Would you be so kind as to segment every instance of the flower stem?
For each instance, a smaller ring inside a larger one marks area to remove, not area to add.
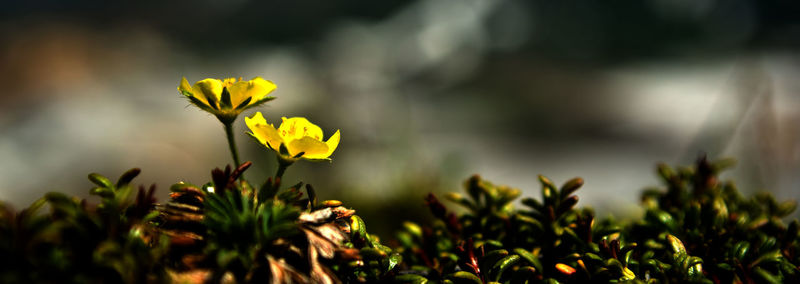
[[[274,178],[268,178],[261,187],[259,194],[259,199],[265,199],[272,198],[276,195],[279,190],[280,185],[280,181],[285,171],[294,161],[283,157],[279,154],[277,154],[278,165],[278,169]]]
[[[284,158],[279,154],[277,155],[278,165],[278,169],[275,176],[277,180],[277,178],[282,178],[283,175],[285,171],[293,162],[293,161]]]
[[[234,163],[234,168],[239,167],[237,166],[241,165],[238,154],[238,151],[235,144],[235,141],[233,133],[232,124],[234,123],[224,123],[227,139]],[[240,176],[240,179],[243,179],[243,176]]]

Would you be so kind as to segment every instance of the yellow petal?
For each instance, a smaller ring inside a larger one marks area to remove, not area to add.
[[[308,154],[303,155],[304,158],[311,159],[325,159],[330,157],[332,153],[336,150],[340,141],[340,132],[338,129],[325,143],[328,148],[328,149],[325,153],[315,154],[308,155]]]
[[[262,125],[260,124],[250,129],[251,129],[253,136],[261,143],[276,151],[279,151],[281,142],[283,142],[280,137],[277,130],[271,125]]]
[[[326,142],[327,147],[328,145],[328,150],[327,154],[325,158],[329,157],[337,148],[340,141],[340,132],[338,129]]]
[[[315,140],[320,141],[322,140],[322,129],[315,125],[303,117],[297,117],[287,118],[283,117],[282,122],[278,130],[284,141],[289,141],[306,137],[310,137]]]
[[[256,112],[252,117],[245,117],[245,122],[247,126],[251,131],[251,135],[257,139],[261,143],[275,150],[279,150],[280,145],[282,142],[281,138],[274,126],[270,124],[268,124],[266,120],[260,112]]]
[[[207,102],[206,98],[211,97],[216,101],[220,100],[223,87],[221,80],[209,78],[196,82],[193,87],[193,95],[197,98],[204,102]]]
[[[181,94],[191,96],[198,99],[201,103],[210,106],[208,102],[202,93],[198,93],[188,82],[185,77],[183,77],[179,86],[178,89],[181,93]]]
[[[185,77],[182,77],[182,79],[178,88],[179,91],[183,93],[184,92],[192,93],[192,90],[191,85],[190,85]]]
[[[268,124],[266,120],[263,116],[261,112],[257,112],[251,117],[245,117],[245,122],[248,128],[252,129],[253,128],[257,125],[268,125]]]
[[[287,144],[287,148],[291,156],[295,156],[300,153],[304,153],[302,157],[306,157],[324,155],[328,150],[328,146],[324,142],[315,139],[311,137],[306,136],[299,139],[292,140]]]
[[[249,81],[241,81],[233,83],[228,89],[231,95],[231,100],[234,107],[244,102],[247,98],[251,98],[250,103],[253,103],[264,98],[271,92],[276,89],[276,84],[258,77],[257,77]]]

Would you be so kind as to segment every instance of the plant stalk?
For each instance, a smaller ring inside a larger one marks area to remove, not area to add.
[[[280,179],[284,175],[285,171],[293,162],[293,161],[285,159],[279,154],[277,155],[278,163],[278,168],[275,176],[277,180],[279,177]]]
[[[234,168],[238,167],[241,163],[239,159],[238,152],[237,148],[235,144],[235,140],[232,127],[233,123],[223,123],[225,127],[226,136],[234,163]],[[243,175],[240,175],[240,180],[244,180]]]

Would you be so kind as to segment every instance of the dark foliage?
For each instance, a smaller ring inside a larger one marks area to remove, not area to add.
[[[445,283],[585,283],[589,282],[704,283],[800,283],[798,220],[793,220],[787,225],[782,220],[797,207],[794,201],[778,203],[769,194],[759,194],[751,198],[741,197],[732,182],[719,182],[717,173],[732,163],[727,160],[711,163],[702,157],[694,167],[677,170],[659,164],[658,171],[666,187],[647,190],[643,193],[644,218],[633,222],[623,222],[612,219],[597,220],[590,208],[574,208],[579,198],[572,194],[584,184],[580,178],[572,179],[559,187],[543,176],[539,177],[542,187],[542,199],[526,198],[522,199],[523,209],[515,209],[511,202],[519,196],[519,190],[493,185],[474,175],[465,184],[467,195],[453,193],[446,195],[448,199],[468,209],[467,213],[457,217],[432,195],[425,200],[438,221],[431,226],[420,226],[409,222],[397,236],[404,259],[402,275],[395,278],[397,282],[410,283],[438,282]]]
[[[0,281],[7,283],[222,283],[387,283],[582,283],[635,282],[658,283],[800,283],[800,225],[796,219],[785,225],[784,218],[796,209],[795,201],[779,203],[766,193],[747,198],[740,195],[732,182],[720,182],[716,175],[731,162],[723,161],[713,163],[701,158],[694,167],[676,170],[661,164],[657,170],[665,185],[643,192],[644,217],[634,221],[595,218],[592,209],[576,207],[578,199],[574,194],[584,182],[577,177],[559,187],[541,175],[542,198],[523,198],[520,210],[513,206],[521,191],[505,186],[496,186],[475,175],[464,183],[466,194],[449,193],[444,197],[467,210],[458,215],[432,194],[424,198],[436,221],[428,227],[406,222],[393,247],[382,245],[378,237],[367,233],[365,221],[337,200],[317,201],[314,187],[300,183],[281,190],[281,179],[270,179],[258,189],[239,177],[251,164],[212,170],[212,181],[200,187],[182,182],[171,187],[170,201],[158,206],[153,197],[155,187],[135,189],[129,184],[140,171],[136,168],[122,175],[116,183],[95,173],[88,177],[97,186],[89,192],[101,199],[97,205],[51,192],[19,213],[3,203],[0,207]]]

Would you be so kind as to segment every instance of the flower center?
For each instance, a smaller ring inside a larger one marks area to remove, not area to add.
[[[281,130],[280,135],[284,137],[290,137],[301,138],[307,136],[311,137],[317,140],[322,140],[320,139],[322,138],[317,135],[311,136],[313,135],[309,135],[308,127],[304,126],[303,125],[302,131],[301,133],[297,133],[297,122],[291,122],[288,129]]]

